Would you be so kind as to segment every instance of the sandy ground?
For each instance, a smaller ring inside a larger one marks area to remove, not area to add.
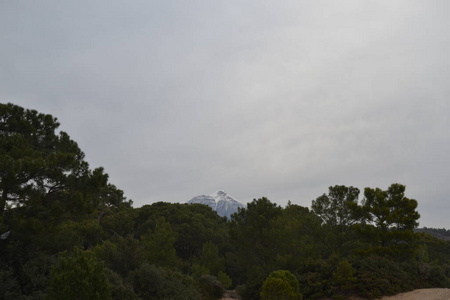
[[[450,300],[450,289],[420,289],[405,293],[404,293],[394,296],[384,297],[380,299],[382,300]]]
[[[403,293],[393,296],[384,297],[378,300],[450,300],[450,289],[438,289],[420,289],[405,293]],[[228,291],[221,300],[238,300],[237,295],[232,291]],[[364,300],[364,298],[351,298],[354,300]]]
[[[238,295],[237,295],[235,291],[226,291],[226,292],[220,300],[238,300],[240,299]]]

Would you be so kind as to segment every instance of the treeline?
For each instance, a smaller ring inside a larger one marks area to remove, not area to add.
[[[219,299],[226,289],[236,289],[243,299],[314,299],[325,296],[341,299],[356,295],[372,298],[424,287],[450,287],[450,243],[423,233],[413,232],[418,223],[417,201],[406,197],[404,185],[393,184],[385,190],[366,187],[360,200],[360,191],[355,187],[332,186],[327,193],[312,201],[311,209],[290,203],[284,208],[265,198],[255,199],[228,220],[219,216],[206,205],[173,204],[161,202],[136,208],[124,197],[123,192],[108,182],[108,175],[100,168],[91,170],[77,144],[65,132],[56,132],[59,125],[56,118],[11,104],[0,104],[0,299]]]
[[[422,228],[417,228],[413,231],[415,232],[422,233],[426,233],[430,235],[443,240],[450,241],[450,230],[448,230],[444,228],[430,228],[424,227]]]

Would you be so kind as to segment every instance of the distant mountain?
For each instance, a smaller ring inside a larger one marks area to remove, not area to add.
[[[238,208],[242,208],[246,206],[245,205],[227,194],[224,190],[220,190],[208,196],[204,195],[197,196],[188,201],[189,204],[194,204],[194,203],[207,205],[211,207],[215,211],[216,211],[219,216],[230,218],[231,215],[238,211]]]
[[[440,229],[434,228],[429,228],[425,227],[423,228],[418,228],[413,231],[418,232],[420,232],[429,234],[434,237],[447,241],[450,241],[450,230],[444,229],[445,228]]]

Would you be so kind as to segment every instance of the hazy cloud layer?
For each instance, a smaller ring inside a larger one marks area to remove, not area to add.
[[[78,142],[92,167],[104,166],[113,181],[137,206],[158,201],[183,202],[199,194],[210,194],[221,187],[244,203],[262,195],[284,206],[289,199],[294,203],[307,206],[333,184],[386,188],[397,181],[407,186],[407,196],[418,200],[422,226],[449,227],[450,105],[450,35],[449,2],[445,1],[150,1],[2,1],[0,7],[0,100],[55,115],[60,120],[62,129]]]

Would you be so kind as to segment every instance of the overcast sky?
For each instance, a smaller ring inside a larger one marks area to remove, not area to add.
[[[290,200],[305,207],[335,184],[386,189],[392,183],[406,184],[406,196],[419,201],[420,226],[450,228],[450,1],[171,1],[12,1],[0,0],[0,102],[12,103],[56,116],[64,130],[79,144],[92,168],[103,166],[114,184],[133,200],[136,207],[158,201],[184,202],[199,194],[210,194],[221,188],[244,203],[263,196],[283,206]]]

